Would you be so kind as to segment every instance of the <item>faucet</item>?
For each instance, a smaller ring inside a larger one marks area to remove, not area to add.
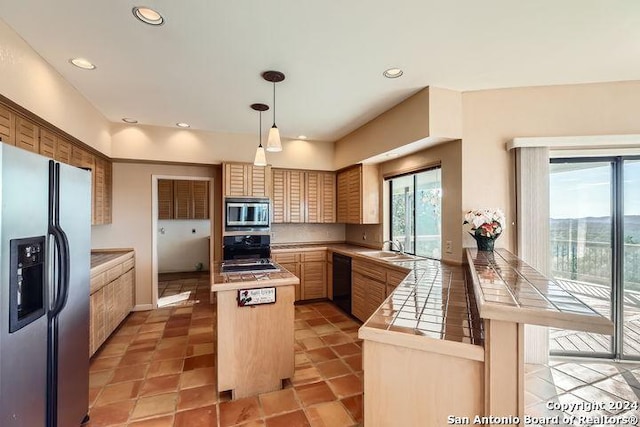
[[[395,240],[386,240],[382,242],[383,248],[384,246],[384,244],[389,243],[390,245],[390,250],[393,250],[393,246],[395,245],[400,253],[403,254],[404,254],[404,247],[402,243],[398,240],[397,239]]]

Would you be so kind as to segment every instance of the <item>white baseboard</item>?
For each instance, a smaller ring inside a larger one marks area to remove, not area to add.
[[[135,306],[134,306],[132,310],[133,311],[146,311],[153,310],[154,308],[153,304],[139,304]]]

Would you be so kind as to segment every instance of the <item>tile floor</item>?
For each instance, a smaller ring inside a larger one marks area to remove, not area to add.
[[[153,311],[132,313],[91,360],[90,377],[90,426],[174,426],[178,427],[219,426],[256,426],[279,427],[316,426],[335,427],[360,425],[362,421],[362,371],[361,344],[356,337],[359,324],[328,303],[317,303],[295,307],[295,333],[296,369],[294,377],[287,381],[283,390],[231,402],[229,393],[217,394],[214,351],[215,331],[215,307],[209,304],[208,278],[200,277],[189,285],[193,297],[178,304]]]
[[[363,381],[361,343],[357,338],[358,323],[327,302],[295,306],[296,369],[294,377],[287,381],[283,390],[231,402],[229,393],[217,393],[214,351],[215,331],[215,307],[209,304],[209,281],[207,273],[192,274],[163,276],[161,283],[166,296],[189,292],[188,297],[170,306],[153,311],[132,313],[92,359],[90,378],[90,426],[200,427],[257,426],[278,427],[317,426],[330,427],[362,425],[362,395]],[[559,403],[640,401],[640,364],[560,359],[555,359],[547,366],[527,365],[525,400],[527,414],[534,416],[573,415],[639,415],[638,410],[580,411],[566,412],[548,409],[547,402]],[[577,420],[571,426],[591,426]]]

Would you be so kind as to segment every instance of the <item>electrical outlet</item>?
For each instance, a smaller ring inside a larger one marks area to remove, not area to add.
[[[362,235],[362,240],[367,240],[367,235],[368,234],[364,233]]]
[[[446,241],[445,244],[445,252],[451,254],[452,252],[452,242],[450,241]]]

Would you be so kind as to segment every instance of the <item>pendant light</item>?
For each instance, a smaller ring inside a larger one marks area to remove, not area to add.
[[[270,107],[265,104],[258,103],[250,105],[252,109],[259,112],[259,145],[256,152],[254,162],[254,166],[265,166],[267,165],[266,161],[265,150],[263,147],[261,142],[262,138],[262,127],[261,116],[263,111],[267,111]]]
[[[276,125],[275,120],[275,83],[281,82],[285,79],[285,75],[281,72],[277,71],[267,71],[262,74],[262,76],[265,80],[273,83],[273,113],[273,124],[269,131],[269,132],[266,150],[270,152],[278,152],[282,151],[282,146],[279,131]]]

